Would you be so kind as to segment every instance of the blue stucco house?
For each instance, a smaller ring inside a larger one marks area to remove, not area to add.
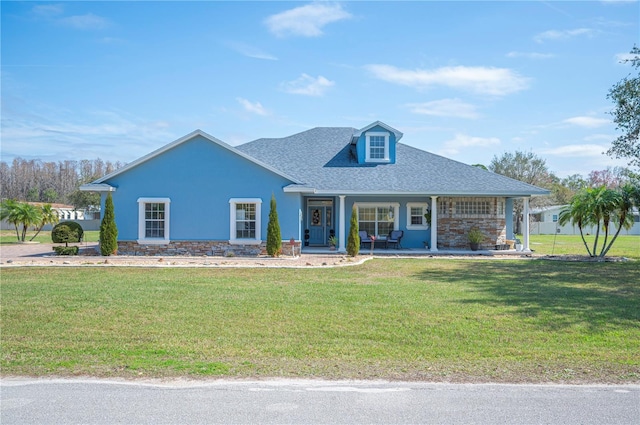
[[[482,246],[488,249],[513,237],[513,199],[524,199],[524,246],[528,251],[528,201],[531,196],[548,195],[546,190],[399,143],[404,134],[379,120],[361,129],[342,127],[320,127],[282,138],[263,138],[233,148],[199,129],[81,188],[102,193],[103,204],[108,191],[112,193],[119,235],[118,245],[119,253],[137,255],[224,255],[230,251],[237,255],[256,255],[264,250],[271,195],[276,197],[284,249],[290,249],[290,240],[303,249],[327,246],[330,236],[335,235],[339,240],[338,251],[344,251],[352,207],[357,209],[359,229],[383,238],[392,230],[403,230],[402,247],[423,250],[427,241],[430,251],[468,248],[466,235],[471,227],[479,227],[485,236]]]

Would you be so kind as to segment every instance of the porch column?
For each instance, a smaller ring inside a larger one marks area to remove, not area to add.
[[[523,251],[530,252],[529,237],[529,198],[523,198]]]
[[[431,196],[431,224],[430,222],[431,235],[430,252],[434,252],[438,251],[437,246],[437,196]]]
[[[346,236],[345,229],[345,199],[346,195],[339,195],[339,215],[338,238],[338,252],[346,252],[345,237]]]

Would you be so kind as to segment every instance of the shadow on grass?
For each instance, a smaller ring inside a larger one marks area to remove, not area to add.
[[[535,320],[547,329],[556,330],[572,326],[584,326],[594,333],[611,327],[626,326],[640,328],[640,268],[637,263],[585,263],[539,260],[526,261],[461,261],[454,269],[440,270],[427,269],[415,276],[421,280],[456,283],[467,282],[469,295],[454,302],[464,305],[474,304],[503,307],[512,312]]]

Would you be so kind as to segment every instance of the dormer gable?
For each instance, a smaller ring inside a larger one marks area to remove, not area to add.
[[[367,126],[354,132],[351,144],[355,146],[357,161],[360,164],[394,164],[396,161],[396,144],[402,138],[403,134],[399,131],[379,121],[377,121]]]

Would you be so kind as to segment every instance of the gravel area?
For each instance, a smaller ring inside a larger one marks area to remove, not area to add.
[[[53,251],[53,244],[33,243],[14,244],[0,245],[0,267],[51,266],[90,266],[169,267],[251,267],[296,268],[348,266],[361,264],[373,258],[419,258],[427,260],[431,258],[446,259],[524,259],[545,258],[557,260],[580,261],[590,260],[585,256],[543,256],[530,253],[522,253],[499,251],[440,251],[436,253],[402,251],[398,252],[388,251],[378,251],[370,256],[368,250],[361,251],[361,255],[354,258],[337,252],[315,253],[304,253],[295,257],[285,256],[274,258],[266,256],[252,257],[190,256],[130,256],[120,255],[105,257],[98,254],[98,243],[76,244],[81,248],[78,256],[58,256]],[[616,261],[608,257],[608,261]]]
[[[362,264],[373,257],[361,255],[355,258],[342,254],[335,253],[321,254],[303,254],[295,257],[285,256],[274,258],[266,256],[252,257],[176,256],[153,257],[137,256],[122,256],[118,255],[106,257],[97,255],[97,243],[80,244],[80,253],[76,256],[58,256],[52,251],[53,244],[29,243],[0,245],[0,267],[48,266],[94,266],[165,267],[283,267],[291,268],[304,267],[332,267]]]

